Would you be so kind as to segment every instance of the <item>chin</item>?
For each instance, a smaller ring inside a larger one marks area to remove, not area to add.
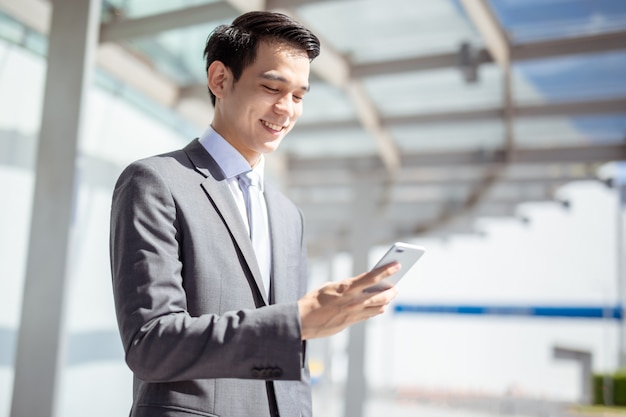
[[[281,138],[276,140],[264,143],[263,149],[263,153],[270,153],[276,151],[279,147],[282,141],[282,136]]]

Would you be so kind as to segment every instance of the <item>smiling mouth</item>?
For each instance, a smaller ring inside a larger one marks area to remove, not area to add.
[[[278,132],[282,131],[284,128],[284,126],[273,124],[268,122],[264,120],[261,120],[262,124],[272,130]]]

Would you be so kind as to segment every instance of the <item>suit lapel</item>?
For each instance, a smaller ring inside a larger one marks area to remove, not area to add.
[[[262,282],[261,274],[249,235],[234,199],[228,184],[219,166],[196,139],[184,149],[191,161],[199,172],[207,178],[201,184],[201,185],[236,242],[243,256],[252,275],[265,304],[269,304]]]
[[[270,184],[266,184],[264,193],[268,211],[269,226],[272,245],[272,275],[273,303],[279,303],[288,300],[293,300],[294,294],[297,294],[297,289],[294,284],[298,281],[293,277],[289,277],[286,268],[289,263],[286,250],[289,244],[289,236],[294,234],[289,229],[289,222],[285,221],[284,214],[284,210],[280,203],[281,199],[279,193]]]

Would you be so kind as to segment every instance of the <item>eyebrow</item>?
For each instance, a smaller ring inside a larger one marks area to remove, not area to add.
[[[260,74],[261,78],[271,81],[277,81],[285,83],[288,83],[288,80],[282,76],[274,73],[264,73]],[[304,85],[306,86],[301,86],[300,89],[307,92],[310,91],[310,85]]]

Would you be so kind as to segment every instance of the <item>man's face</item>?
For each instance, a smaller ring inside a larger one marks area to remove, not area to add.
[[[306,52],[283,43],[261,42],[258,46],[255,63],[244,69],[239,80],[235,83],[232,78],[232,73],[220,63],[213,69],[209,68],[209,84],[217,99],[212,127],[244,156],[252,166],[257,163],[261,154],[271,152],[277,149],[282,139],[293,127],[302,112],[303,106],[302,100],[309,87],[308,80],[310,68],[310,62]],[[212,76],[218,82],[212,86]],[[218,76],[221,70],[223,77]]]

